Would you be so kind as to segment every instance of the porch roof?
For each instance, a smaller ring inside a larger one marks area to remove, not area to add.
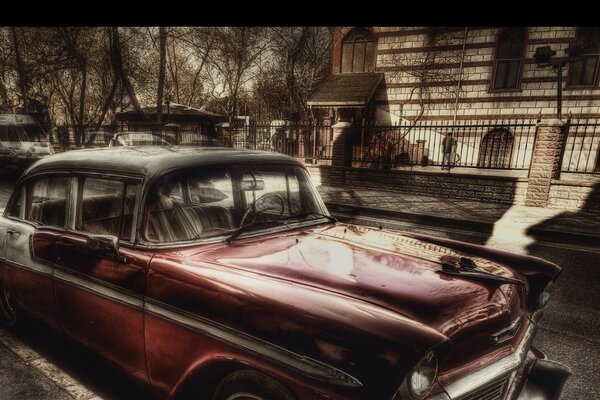
[[[363,107],[368,104],[380,83],[383,78],[383,73],[343,73],[330,75],[324,83],[311,97],[307,102],[307,106],[320,107]]]

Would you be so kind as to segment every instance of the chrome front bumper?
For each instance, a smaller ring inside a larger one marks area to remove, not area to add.
[[[426,400],[558,400],[571,371],[568,367],[556,362],[547,360],[544,354],[531,346],[537,329],[536,324],[538,317],[530,325],[521,342],[514,353],[476,372],[462,378],[444,387],[444,392],[430,397]]]

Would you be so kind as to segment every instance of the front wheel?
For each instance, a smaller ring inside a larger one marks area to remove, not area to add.
[[[18,313],[16,304],[14,296],[10,290],[0,281],[0,324],[1,324],[7,327],[12,327],[16,325],[18,317]]]
[[[242,370],[230,374],[223,379],[217,388],[212,400],[295,400],[294,396],[285,388],[274,379],[259,372],[247,370]]]

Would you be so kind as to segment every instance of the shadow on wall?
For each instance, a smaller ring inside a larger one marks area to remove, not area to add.
[[[504,179],[501,187],[490,187],[488,191],[482,186],[476,186],[478,182],[482,185],[485,178],[473,180],[473,183],[464,183],[465,178],[447,174],[427,177],[391,171],[356,169],[346,169],[345,185],[338,187],[327,187],[320,190],[329,209],[352,217],[366,216],[384,220],[388,219],[412,224],[416,230],[434,230],[436,236],[454,239],[464,237],[465,231],[477,232],[477,235],[469,235],[468,242],[485,245],[493,234],[498,234],[496,224],[513,205],[517,182]]]
[[[600,183],[596,183],[593,187],[580,211],[565,211],[552,218],[542,222],[529,228],[527,234],[537,240],[527,248],[530,253],[534,252],[538,248],[535,248],[537,242],[544,239],[549,240],[579,244],[589,244],[598,248],[599,244],[582,237],[574,235],[564,235],[560,238],[558,232],[556,238],[544,236],[540,235],[540,230],[548,231],[567,232],[572,232],[583,235],[597,235],[600,222]]]

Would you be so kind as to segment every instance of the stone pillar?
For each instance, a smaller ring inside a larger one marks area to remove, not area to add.
[[[332,183],[341,186],[345,184],[345,168],[351,166],[351,149],[349,155],[349,143],[351,143],[351,124],[348,122],[339,122],[332,126],[333,135],[332,138]]]
[[[536,138],[529,173],[529,179],[525,201],[525,206],[542,207],[546,207],[548,203],[552,179],[557,179],[560,174],[560,168],[563,149],[563,145],[567,131],[567,126],[565,122],[557,119],[542,121],[536,125]]]

